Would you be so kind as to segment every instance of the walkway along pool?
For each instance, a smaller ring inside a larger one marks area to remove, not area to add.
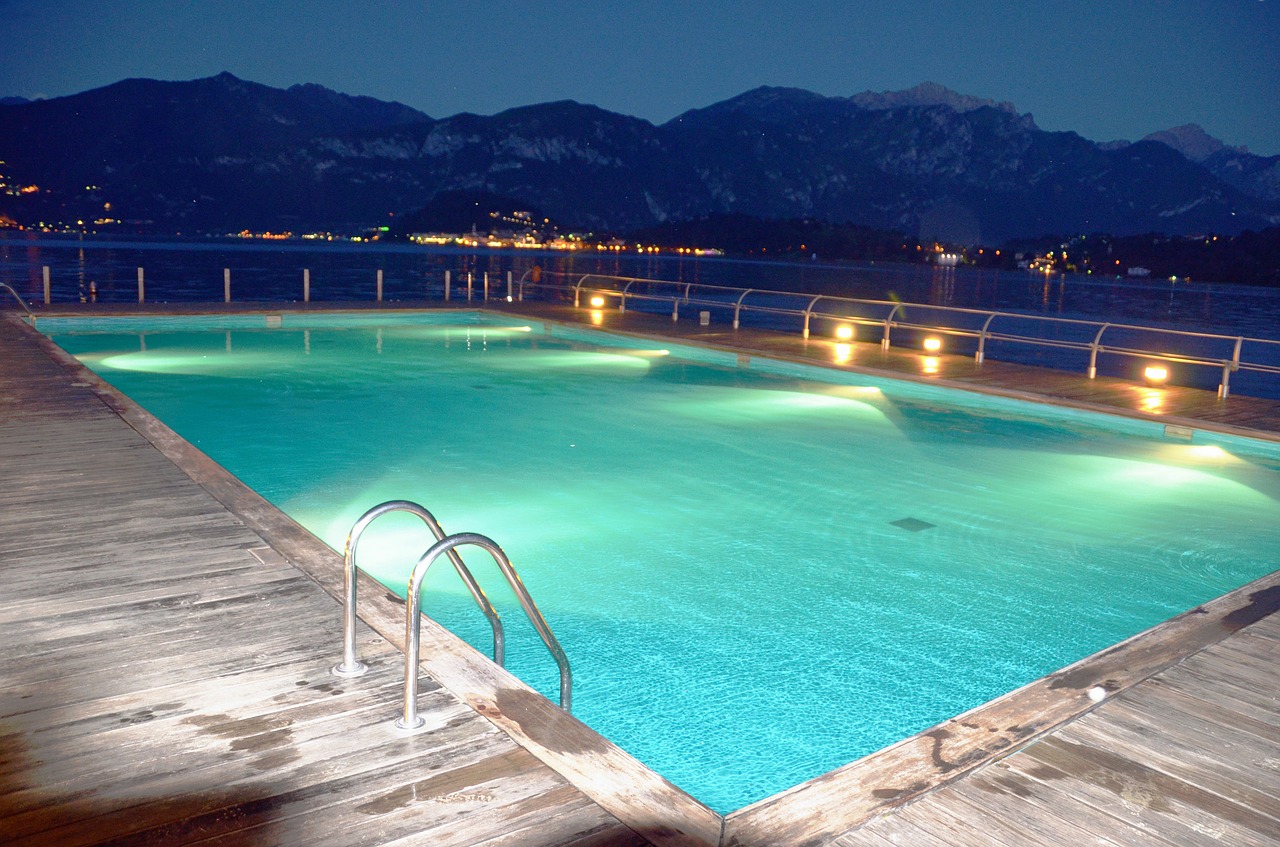
[[[1280,447],[1197,431],[1192,441],[1170,438],[1154,424],[754,358],[743,366],[734,355],[478,314],[303,315],[190,318],[40,319],[40,329],[335,548],[363,510],[386,499],[414,499],[433,511],[448,530],[489,534],[507,551],[573,661],[575,715],[714,809],[725,813],[837,767],[1066,665],[1274,569],[1275,526],[1280,525]],[[554,700],[557,670],[482,556],[466,556],[507,623],[508,668]],[[399,588],[429,539],[417,519],[388,517],[361,544],[361,565]],[[488,653],[489,628],[450,569],[436,567],[424,596],[426,612]]]

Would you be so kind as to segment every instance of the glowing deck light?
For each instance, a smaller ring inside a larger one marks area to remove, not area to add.
[[[855,333],[853,326],[846,324],[840,324],[835,331],[835,337],[841,341],[849,341],[853,339]]]
[[[596,295],[596,296],[591,297],[589,303],[592,308],[598,309],[606,305],[603,296]]]
[[[1143,374],[1147,383],[1153,385],[1161,385],[1167,381],[1169,375],[1167,367],[1156,365],[1150,365],[1145,368]]]
[[[922,345],[923,349],[930,352],[935,353],[940,351],[942,347],[942,341],[939,337],[931,336],[924,339]]]

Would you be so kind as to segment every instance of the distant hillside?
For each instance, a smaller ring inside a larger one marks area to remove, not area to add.
[[[1280,157],[1264,159],[1224,146],[1198,164],[1163,139],[1100,146],[1073,133],[1046,133],[1009,104],[997,104],[927,83],[907,91],[834,98],[794,89],[762,88],[680,116],[662,126],[569,101],[522,107],[491,116],[462,114],[439,120],[400,104],[344,95],[313,85],[275,89],[225,75],[186,82],[132,80],[65,98],[0,106],[0,182],[36,189],[0,191],[0,212],[22,224],[113,218],[147,232],[357,228],[382,224],[426,206],[448,191],[498,195],[580,228],[622,231],[722,214],[846,223],[953,241],[994,243],[1010,237],[1073,232],[1235,233],[1280,222]]]

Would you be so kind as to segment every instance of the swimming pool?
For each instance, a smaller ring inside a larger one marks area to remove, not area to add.
[[[1161,426],[753,358],[747,367],[730,354],[479,315],[287,315],[276,329],[261,317],[40,322],[49,335],[334,547],[363,510],[388,498],[416,499],[434,511],[448,530],[489,534],[506,548],[575,665],[575,714],[714,809],[730,811],[894,742],[1270,571],[1280,500],[1277,447],[1198,431],[1192,442],[1165,439]],[[436,568],[425,604],[429,613],[487,652],[488,628],[448,569]],[[425,547],[422,526],[390,520],[361,550],[363,563],[393,581]],[[540,643],[509,614],[508,666],[554,698],[558,676]],[[498,607],[513,610],[480,556],[474,565]]]

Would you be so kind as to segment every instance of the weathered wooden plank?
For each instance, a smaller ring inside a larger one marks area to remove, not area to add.
[[[524,751],[495,735],[476,735],[474,715],[455,725],[447,722],[428,743],[425,735],[403,739],[372,756],[378,747],[376,726],[324,726],[307,739],[291,741],[287,748],[275,737],[249,738],[249,753],[275,775],[264,781],[256,770],[242,762],[218,763],[191,771],[175,761],[167,771],[112,786],[112,794],[120,798],[108,808],[95,810],[92,799],[83,807],[43,807],[6,819],[4,824],[27,834],[32,845],[54,843],[67,846],[97,844],[103,831],[112,832],[114,838],[134,837],[138,833],[156,829],[163,838],[155,843],[172,843],[168,830],[197,827],[202,838],[230,824],[232,832],[256,825],[255,816],[272,818],[282,805],[299,802],[301,798],[345,798],[348,802],[404,783],[425,771],[451,792],[465,790],[485,774],[500,773],[528,777],[532,758],[510,758]],[[233,750],[238,739],[232,735],[222,743]],[[429,748],[438,755],[426,761],[421,754]],[[544,770],[545,778],[560,779]],[[285,761],[295,753],[300,759]]]
[[[1235,751],[1257,750],[1263,755],[1280,756],[1280,727],[1265,720],[1259,720],[1243,713],[1230,711],[1223,702],[1216,702],[1212,692],[1202,692],[1205,697],[1195,697],[1175,688],[1152,686],[1135,692],[1115,704],[1115,713],[1137,719],[1142,717],[1157,720],[1170,731],[1200,738],[1203,743],[1220,744]]]
[[[1217,660],[1217,653],[1213,662],[1187,662],[1172,669],[1159,680],[1160,684],[1187,690],[1204,689],[1210,691],[1233,711],[1263,715],[1280,716],[1280,688],[1257,684],[1258,676],[1251,674],[1244,677],[1238,668],[1228,667],[1225,662]]]
[[[938,832],[919,826],[906,815],[893,814],[876,821],[875,827],[864,830],[854,830],[845,837],[832,843],[841,847],[880,847],[880,845],[892,845],[892,847],[963,847],[963,842],[957,842],[952,839],[950,831]],[[822,841],[808,842],[814,845],[827,843]]]
[[[148,688],[133,686],[119,693],[93,692],[89,698],[77,701],[45,697],[35,707],[0,718],[0,752],[23,735],[39,738],[45,733],[56,733],[59,739],[104,732],[125,725],[146,723],[168,715],[185,716],[196,711],[189,703],[215,697],[224,702],[251,704],[271,702],[282,708],[298,697],[322,694],[327,698],[338,698],[344,693],[327,671],[327,662],[318,665],[315,655],[305,655],[277,664],[254,663],[223,676],[211,676]],[[358,637],[357,644],[374,680],[382,676],[395,680],[401,672],[403,660],[397,651],[390,650],[381,638],[366,632]],[[439,688],[432,680],[423,680],[420,691],[430,691]]]
[[[551,814],[565,814],[572,818],[581,805],[581,794],[519,747],[514,747],[501,757],[492,757],[451,770],[436,771],[416,779],[407,772],[397,784],[384,783],[379,794],[365,794],[366,785],[360,785],[358,794],[343,789],[332,793],[342,800],[314,809],[286,798],[262,819],[262,827],[270,831],[272,843],[306,845],[321,837],[348,844],[371,838],[380,843],[400,843],[469,845],[494,838],[512,829],[523,829],[531,843],[545,837],[538,826]],[[238,845],[237,834],[210,841],[210,844]],[[592,815],[597,826],[602,818]],[[615,823],[614,832],[623,829]]]
[[[1232,751],[1196,739],[1190,734],[1180,738],[1155,724],[1155,720],[1137,722],[1109,709],[1105,720],[1082,720],[1063,729],[1056,736],[1068,742],[1097,747],[1126,755],[1153,769],[1271,816],[1280,824],[1280,786],[1258,779],[1258,764],[1246,761]]]
[[[1039,781],[1058,780],[1059,788],[1082,803],[1091,805],[1130,825],[1188,847],[1213,847],[1225,840],[1233,844],[1263,847],[1275,844],[1280,832],[1273,818],[1173,778],[1109,750],[1071,743],[1052,736],[1024,750],[1024,755],[1010,759],[1010,768]]]
[[[955,792],[944,790],[930,796],[930,802],[914,804],[902,811],[901,818],[921,830],[942,838],[956,847],[1024,847],[1039,835],[1026,827],[1005,817],[993,814],[983,807],[959,806],[952,800]],[[1077,843],[1078,831],[1073,832],[1072,828],[1064,827],[1053,834],[1059,843]]]
[[[286,725],[290,727],[335,720],[358,721],[359,726],[383,724],[388,735],[392,721],[398,714],[402,687],[388,674],[378,686],[342,687],[337,680],[325,681],[323,670],[312,666],[301,679],[275,678],[275,691],[268,700],[237,700],[255,692],[252,688],[211,685],[172,692],[178,699],[130,711],[120,716],[87,720],[67,733],[47,726],[26,726],[19,742],[27,746],[38,744],[42,787],[51,787],[53,775],[94,785],[104,774],[124,768],[127,776],[163,766],[170,756],[183,756],[184,767],[196,767],[186,758],[212,746],[218,747],[229,732],[247,733],[261,725],[267,733]],[[431,712],[434,720],[450,720],[462,707],[439,695],[437,686],[425,685],[420,694],[424,713]],[[26,784],[32,764],[19,754],[4,762],[0,772],[6,784],[0,791]],[[156,737],[182,741],[181,746],[152,750]]]
[[[956,817],[972,818],[981,821],[996,818],[1018,827],[1023,836],[1018,845],[1071,845],[1081,847],[1151,847],[1152,841],[1149,836],[1138,833],[1129,828],[1111,827],[1103,834],[1080,825],[1071,809],[1057,808],[1057,814],[1045,814],[1054,806],[1035,783],[1019,779],[997,764],[969,779],[937,793],[936,798],[943,810]],[[916,804],[921,806],[934,804],[935,797],[931,796],[928,803]]]

